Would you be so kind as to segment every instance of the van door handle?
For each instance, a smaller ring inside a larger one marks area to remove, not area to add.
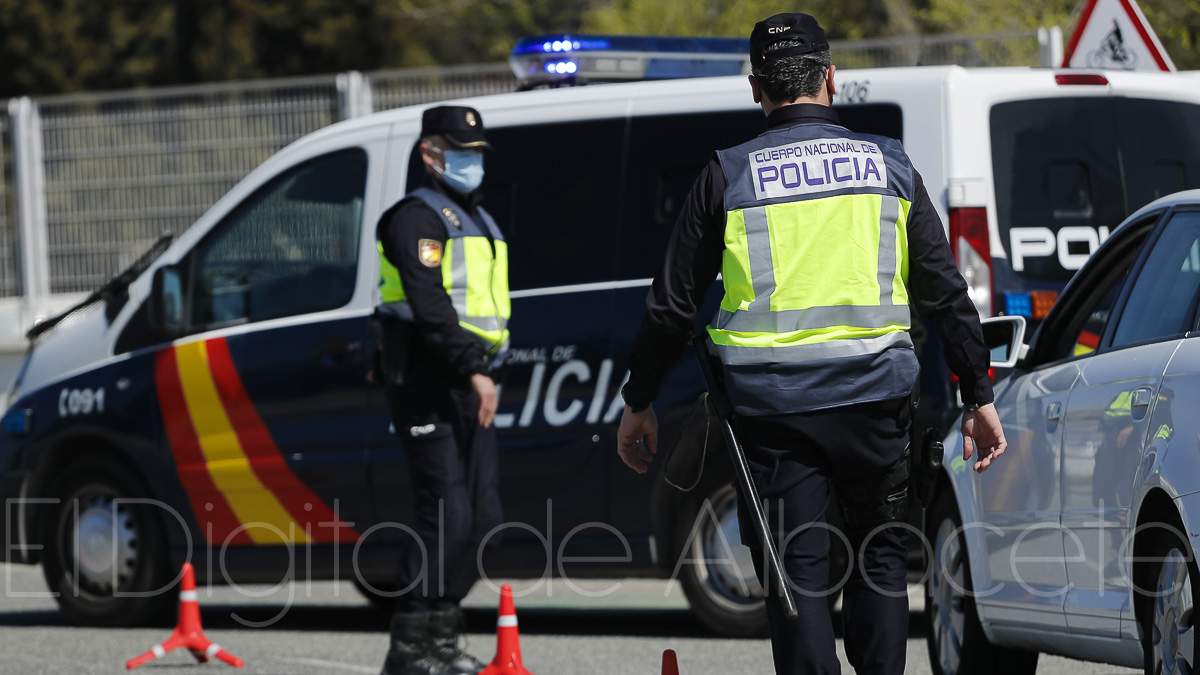
[[[1062,415],[1062,404],[1059,402],[1053,402],[1048,405],[1046,411],[1046,419],[1052,422],[1056,422],[1060,420]]]
[[[1152,397],[1152,390],[1148,387],[1143,387],[1134,390],[1131,405],[1132,408],[1137,409],[1144,409],[1149,407]]]

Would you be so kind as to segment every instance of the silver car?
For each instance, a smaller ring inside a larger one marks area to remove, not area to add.
[[[1117,228],[1076,275],[1028,344],[1023,344],[1024,319],[1006,317],[984,321],[995,364],[1014,368],[997,386],[995,402],[1010,446],[1003,456],[981,475],[962,461],[962,439],[956,432],[947,437],[943,468],[924,524],[930,565],[926,582],[928,648],[935,673],[1034,673],[1039,652],[1145,669],[1145,673],[1191,673],[1195,667],[1193,605],[1198,576],[1194,552],[1200,535],[1200,334],[1196,307],[1200,297],[1200,189],[1167,196],[1137,211]]]

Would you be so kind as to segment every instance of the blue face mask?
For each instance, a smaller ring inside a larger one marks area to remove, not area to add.
[[[465,194],[473,191],[481,185],[484,175],[483,156],[482,152],[477,150],[445,150],[444,154],[445,160],[445,169],[440,173],[441,177],[446,184],[458,191]]]

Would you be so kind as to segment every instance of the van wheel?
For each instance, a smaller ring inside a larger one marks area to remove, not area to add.
[[[679,581],[694,613],[704,625],[715,633],[732,637],[764,637],[769,635],[762,587],[757,578],[748,548],[742,545],[738,522],[736,492],[731,484],[723,483],[710,490],[706,496],[689,500],[682,509],[675,526],[676,550],[685,561],[679,568]],[[706,512],[705,503],[711,504],[712,512]]]
[[[1146,611],[1142,612],[1145,672],[1152,675],[1189,674],[1196,670],[1196,666],[1188,661],[1195,632],[1194,603],[1198,576],[1196,562],[1185,543],[1175,534],[1166,533],[1156,541],[1150,559],[1155,561],[1147,578],[1154,589],[1154,595],[1146,600]]]
[[[121,503],[116,500],[146,495],[129,472],[109,461],[85,460],[69,466],[56,481],[49,495],[60,500],[42,520],[43,571],[49,589],[57,594],[57,601],[62,611],[75,624],[90,626],[126,626],[157,622],[169,617],[178,595],[177,587],[165,589],[175,576],[170,574],[164,528],[159,516],[150,505]],[[122,593],[134,594],[143,593],[148,597],[120,597]]]
[[[961,529],[961,520],[953,492],[947,489],[941,492],[929,514],[926,534],[934,552],[929,578],[926,584],[926,610],[925,615],[927,642],[931,667],[935,675],[983,674],[1010,675],[1033,675],[1037,668],[1038,653],[994,645],[989,642],[980,625],[973,596],[967,548]]]

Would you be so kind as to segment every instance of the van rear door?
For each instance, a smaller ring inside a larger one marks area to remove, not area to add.
[[[1200,105],[1176,101],[1118,97],[1080,97],[1007,101],[991,107],[990,124],[998,235],[1008,260],[994,259],[995,306],[997,313],[1021,313],[1005,292],[1060,289],[1127,215],[1158,197],[1186,188],[1200,187]]]

